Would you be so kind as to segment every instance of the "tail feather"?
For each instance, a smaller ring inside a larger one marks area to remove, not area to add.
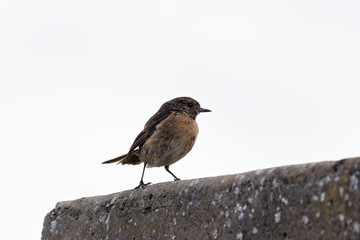
[[[127,157],[127,154],[123,154],[125,155],[122,155],[113,159],[112,159],[102,162],[102,164],[106,164],[118,162],[120,163],[123,159]]]
[[[102,164],[106,164],[113,163],[117,162],[117,164],[130,164],[134,165],[142,163],[141,162],[139,158],[139,149],[138,149],[134,151],[133,151],[128,154],[125,154],[120,156],[113,159],[112,159],[102,162]]]

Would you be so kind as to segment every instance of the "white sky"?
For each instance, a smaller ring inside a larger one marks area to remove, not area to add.
[[[201,114],[198,118],[200,133],[192,152],[170,168],[179,178],[188,179],[236,173],[277,166],[327,160],[334,160],[360,155],[360,96],[360,1],[126,1],[51,1],[39,0],[27,1],[1,0],[0,5],[0,52],[1,158],[0,181],[2,192],[0,211],[2,215],[0,219],[2,239],[40,239],[44,216],[60,201],[111,193],[134,188],[140,180],[142,166],[103,165],[99,163],[127,152],[134,139],[150,116],[155,113],[163,102],[179,96],[191,96],[214,112]],[[144,181],[156,183],[174,179],[162,168],[153,168],[146,171]]]

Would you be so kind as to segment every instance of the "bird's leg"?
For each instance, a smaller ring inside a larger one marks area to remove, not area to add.
[[[181,180],[173,174],[169,169],[169,165],[168,165],[166,166],[165,167],[166,171],[170,173],[174,178],[174,182],[175,181]]]
[[[146,165],[148,164],[144,163],[144,166],[141,179],[140,182],[140,184],[134,189],[142,188],[144,188],[148,185],[152,183],[150,182],[145,184],[143,181],[144,174]]]

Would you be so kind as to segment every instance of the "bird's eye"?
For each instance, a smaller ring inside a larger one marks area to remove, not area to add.
[[[194,103],[191,102],[187,103],[187,106],[191,108],[192,106],[193,108],[193,104]]]

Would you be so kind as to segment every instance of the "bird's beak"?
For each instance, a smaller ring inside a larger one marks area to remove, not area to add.
[[[211,110],[203,108],[199,108],[198,111],[199,113],[204,112],[211,112]]]

